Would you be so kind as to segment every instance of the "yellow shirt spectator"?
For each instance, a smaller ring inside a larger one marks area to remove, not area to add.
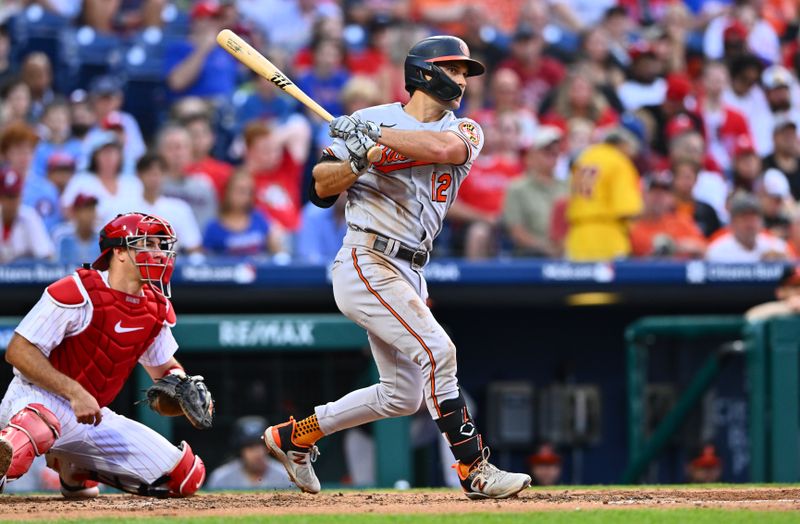
[[[629,158],[616,145],[601,143],[588,148],[578,157],[573,166],[570,182],[570,194],[566,217],[570,225],[566,240],[566,258],[577,261],[601,261],[628,256],[631,250],[628,231],[628,219],[639,214],[643,206],[638,171]]]

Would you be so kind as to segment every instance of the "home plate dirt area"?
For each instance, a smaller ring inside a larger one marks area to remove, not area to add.
[[[15,520],[56,519],[62,518],[75,519],[106,517],[156,517],[179,516],[186,519],[196,516],[274,515],[296,514],[360,514],[364,513],[397,514],[421,513],[442,514],[473,512],[497,512],[506,513],[584,509],[661,508],[699,507],[762,510],[800,510],[800,487],[747,487],[683,488],[629,488],[555,489],[533,488],[513,499],[498,501],[470,501],[457,491],[325,491],[316,495],[286,492],[206,493],[187,499],[154,499],[125,495],[102,495],[94,500],[68,501],[54,496],[0,496],[0,518]]]

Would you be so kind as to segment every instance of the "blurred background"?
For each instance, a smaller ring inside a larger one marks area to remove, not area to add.
[[[152,425],[176,442],[186,438],[216,474],[208,487],[286,487],[253,438],[259,426],[284,420],[375,379],[364,332],[336,313],[327,272],[345,231],[343,199],[326,211],[306,203],[311,169],[328,143],[327,125],[234,60],[214,40],[221,27],[240,33],[333,115],[405,99],[403,61],[413,42],[435,33],[458,35],[487,67],[487,75],[471,78],[459,112],[482,125],[487,141],[451,209],[427,269],[433,310],[459,347],[459,376],[500,467],[532,471],[538,483],[588,483],[800,480],[799,368],[795,314],[800,278],[793,270],[800,252],[800,145],[799,6],[792,0],[340,0],[4,0],[0,8],[0,348],[48,283],[97,257],[97,228],[119,212],[137,210],[164,216],[176,228],[181,254],[173,281],[180,359],[191,373],[202,374],[219,403],[214,430],[199,434],[183,419],[159,419],[138,405],[146,379],[135,375],[112,408]],[[450,457],[425,411],[410,419],[382,422],[324,440],[317,469],[324,486],[438,486],[451,484]],[[11,368],[0,366],[0,386],[11,380]]]

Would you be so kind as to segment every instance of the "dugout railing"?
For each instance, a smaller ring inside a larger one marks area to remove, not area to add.
[[[638,482],[647,468],[659,455],[709,389],[730,357],[744,354],[746,361],[744,381],[748,402],[750,465],[750,481],[755,482],[798,482],[800,474],[800,316],[782,316],[758,322],[746,322],[741,315],[724,316],[664,316],[642,318],[629,326],[625,333],[627,369],[629,461],[621,480],[626,484]],[[648,381],[647,371],[650,352],[656,348],[656,341],[664,338],[687,341],[716,340],[712,350],[683,390],[672,408],[658,423],[650,435],[645,432],[645,387]]]

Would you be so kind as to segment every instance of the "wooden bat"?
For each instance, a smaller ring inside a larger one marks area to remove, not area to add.
[[[217,34],[217,43],[251,70],[268,80],[283,91],[296,99],[329,123],[334,118],[331,114],[299,88],[269,60],[238,35],[229,29],[224,29]],[[372,163],[377,162],[382,157],[382,148],[374,146],[367,152],[367,159]]]

